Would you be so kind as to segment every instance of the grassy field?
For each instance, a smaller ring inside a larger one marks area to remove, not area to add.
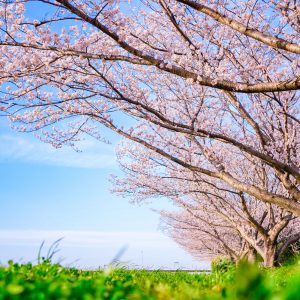
[[[20,265],[10,262],[8,266],[0,268],[0,299],[34,299],[38,300],[47,299],[110,299],[114,300],[121,299],[165,299],[230,299],[279,300],[283,299],[292,300],[300,299],[300,263],[269,270],[261,270],[254,266],[243,264],[238,268],[231,266],[224,268],[214,268],[212,274],[192,274],[180,271],[172,272],[118,269],[101,271],[86,271],[73,268],[65,268],[57,264],[44,262],[37,265],[27,264]]]

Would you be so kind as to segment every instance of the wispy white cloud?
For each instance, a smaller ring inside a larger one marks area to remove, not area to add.
[[[136,248],[163,248],[174,247],[174,243],[166,236],[159,232],[118,232],[96,231],[79,231],[65,230],[61,231],[49,230],[0,230],[0,245],[9,245],[38,246],[45,240],[48,244],[52,243],[60,238],[64,238],[62,242],[64,247],[102,248],[113,247],[118,247],[126,244]]]
[[[69,147],[64,147],[60,149],[55,149],[50,145],[25,135],[23,136],[8,134],[2,134],[0,137],[0,160],[11,161],[18,161],[61,166],[85,168],[114,168],[116,165],[116,159],[113,146],[111,145],[104,144],[95,140],[85,140],[80,142],[79,146],[82,152],[77,152]]]

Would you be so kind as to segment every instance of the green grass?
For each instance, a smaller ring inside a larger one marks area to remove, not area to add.
[[[71,268],[65,268],[57,264],[52,264],[45,261],[37,265],[8,263],[10,265],[0,267],[0,299],[34,299],[38,300],[47,299],[110,299],[114,300],[121,299],[178,299],[182,300],[187,299],[236,299],[241,300],[245,299],[262,300],[295,300],[300,299],[300,265],[296,263],[292,265],[268,270],[262,270],[253,265],[243,264],[237,269],[233,267],[217,270],[210,274],[190,274],[182,271],[172,272],[137,270],[115,269],[103,271],[88,271]]]

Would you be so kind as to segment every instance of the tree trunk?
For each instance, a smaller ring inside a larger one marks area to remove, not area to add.
[[[255,262],[257,258],[257,254],[255,249],[254,248],[250,248],[248,253],[247,256],[247,261],[251,263],[255,263]]]
[[[265,248],[264,262],[264,266],[269,268],[274,267],[275,263],[276,251],[276,247],[273,245],[266,245]]]
[[[250,263],[255,263],[257,259],[257,251],[252,247],[250,247],[242,253],[237,258],[235,262],[237,266],[241,261],[246,261]]]

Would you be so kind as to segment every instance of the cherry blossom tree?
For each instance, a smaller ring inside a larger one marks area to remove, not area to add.
[[[272,267],[282,261],[282,257],[290,247],[297,246],[300,237],[299,232],[299,220],[291,218],[292,217],[282,213],[278,215],[278,209],[273,206],[264,209],[263,213],[258,219],[258,211],[252,212],[246,219],[242,214],[238,215],[234,210],[226,211],[228,215],[213,206],[207,208],[208,204],[197,199],[197,204],[191,205],[187,205],[185,198],[183,209],[178,212],[161,212],[163,221],[167,224],[166,228],[168,233],[174,240],[195,257],[199,259],[213,259],[221,256],[229,259],[236,263],[246,259],[251,262],[258,260],[262,260],[265,267]],[[269,212],[275,215],[276,219],[270,221]],[[255,220],[256,226],[248,225]],[[216,202],[214,197],[210,202]],[[252,208],[249,204],[247,209]]]
[[[1,90],[0,110],[7,114],[15,127],[24,131],[39,131],[42,139],[58,147],[67,144],[73,146],[83,133],[101,139],[101,126],[105,126],[140,145],[208,181],[212,181],[269,205],[275,205],[286,211],[300,216],[299,111],[299,56],[300,52],[299,17],[298,1],[280,0],[265,1],[261,0],[241,1],[213,0],[208,1],[176,0],[140,1],[131,4],[115,1],[19,0],[13,1],[0,1],[0,64],[2,71],[0,76]],[[252,176],[259,168],[267,169],[266,177],[278,180],[279,190],[272,190],[268,185],[258,184]],[[44,12],[34,16],[36,3],[43,5]],[[133,126],[126,126],[123,117],[132,119]],[[248,176],[248,160],[253,161],[251,169]]]
[[[257,256],[262,259],[266,267],[271,267],[280,261],[282,254],[292,245],[299,241],[300,237],[299,219],[289,212],[277,206],[264,203],[238,190],[231,189],[222,182],[207,179],[197,173],[182,168],[158,155],[154,155],[137,145],[130,145],[124,141],[124,145],[119,148],[119,157],[121,166],[127,176],[122,178],[114,177],[114,191],[122,195],[131,197],[133,201],[144,201],[148,198],[168,197],[180,210],[173,212],[161,211],[162,218],[168,226],[168,231],[173,238],[193,255],[199,258],[213,258],[220,255],[227,257],[236,262],[245,258],[253,261]],[[271,191],[278,193],[281,188],[278,178],[268,176],[268,168],[256,166],[253,168],[254,161],[248,160],[248,175],[254,185],[263,185]],[[236,167],[242,173],[247,172],[242,167]]]

